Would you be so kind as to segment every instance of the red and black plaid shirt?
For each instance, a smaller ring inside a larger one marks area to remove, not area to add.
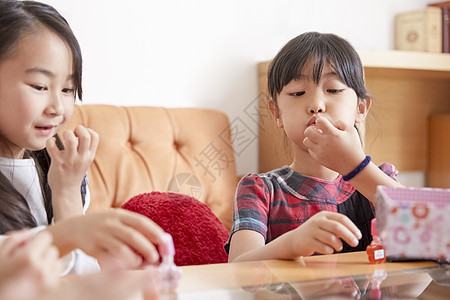
[[[370,223],[374,215],[374,208],[371,202],[355,189],[352,185],[345,181],[339,176],[333,181],[328,181],[317,178],[301,175],[285,165],[285,167],[261,174],[249,174],[242,178],[238,186],[234,202],[233,225],[228,242],[224,245],[228,253],[229,244],[232,234],[239,230],[253,230],[262,234],[268,243],[283,234],[298,227],[319,211],[332,211],[344,214],[350,218],[361,231],[363,237],[357,247],[352,248],[345,243],[342,252],[357,251],[365,250],[366,246],[371,243]],[[389,176],[395,179],[398,172],[392,164],[382,164],[379,168]]]

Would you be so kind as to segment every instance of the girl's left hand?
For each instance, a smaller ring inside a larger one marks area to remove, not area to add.
[[[55,212],[55,218],[57,218],[58,205],[62,205],[60,210],[70,215],[66,209],[75,208],[77,214],[82,212],[82,205],[80,193],[80,189],[82,181],[89,167],[93,161],[95,156],[99,141],[99,137],[97,133],[91,129],[79,125],[73,131],[65,131],[63,134],[64,150],[59,150],[54,139],[49,139],[46,144],[46,148],[51,158],[51,163],[48,175],[48,182],[52,192],[52,199]]]
[[[326,117],[319,117],[316,121],[316,125],[308,127],[305,131],[305,138],[302,143],[306,146],[311,157],[326,167],[344,175],[350,172],[364,160],[365,156],[360,138],[357,131],[353,126],[349,127],[339,120],[334,126]]]

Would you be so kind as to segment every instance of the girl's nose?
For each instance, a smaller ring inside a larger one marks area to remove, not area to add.
[[[324,110],[320,107],[316,107],[318,108],[311,108],[309,112],[312,114],[317,113],[322,113]]]
[[[62,102],[63,100],[58,93],[55,93],[50,96],[49,102],[46,109],[46,113],[52,115],[60,115],[64,113],[64,106]]]
[[[321,113],[325,112],[325,105],[323,100],[321,96],[320,98],[320,95],[314,95],[308,107],[308,111],[310,114]]]

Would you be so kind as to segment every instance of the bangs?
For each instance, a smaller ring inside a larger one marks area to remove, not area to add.
[[[285,78],[286,82],[284,85],[288,84],[292,80],[296,80],[300,78],[305,75],[310,75],[304,73],[303,70],[306,64],[313,61],[312,72],[312,77],[314,84],[318,84],[321,78],[322,72],[325,64],[330,63],[331,69],[339,75],[335,69],[334,64],[330,62],[328,58],[328,54],[324,52],[318,52],[316,53],[312,53],[307,59],[297,66],[297,71],[295,74],[291,74]],[[340,76],[338,77],[342,80]]]
[[[367,93],[363,78],[362,64],[357,53],[348,42],[332,34],[322,34],[315,32],[305,34],[301,35],[289,41],[272,61],[269,67],[268,78],[268,88],[270,96],[274,99],[289,82],[296,79],[299,79],[306,64],[312,61],[312,77],[315,84],[319,83],[322,73],[325,64],[329,64],[332,69],[337,75],[342,82],[354,90],[360,98],[367,98]]]

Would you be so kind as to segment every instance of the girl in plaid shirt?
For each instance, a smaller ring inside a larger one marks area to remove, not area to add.
[[[295,259],[301,256],[363,250],[371,241],[370,222],[374,215],[373,201],[377,185],[402,186],[395,178],[398,172],[392,164],[375,165],[364,152],[357,125],[364,121],[370,109],[371,100],[365,86],[361,61],[353,47],[345,40],[333,34],[307,32],[289,41],[271,62],[268,74],[269,106],[278,126],[283,129],[293,148],[293,161],[290,165],[262,174],[249,174],[240,180],[234,204],[233,227],[225,247],[229,254],[229,261],[261,260],[266,259]]]

